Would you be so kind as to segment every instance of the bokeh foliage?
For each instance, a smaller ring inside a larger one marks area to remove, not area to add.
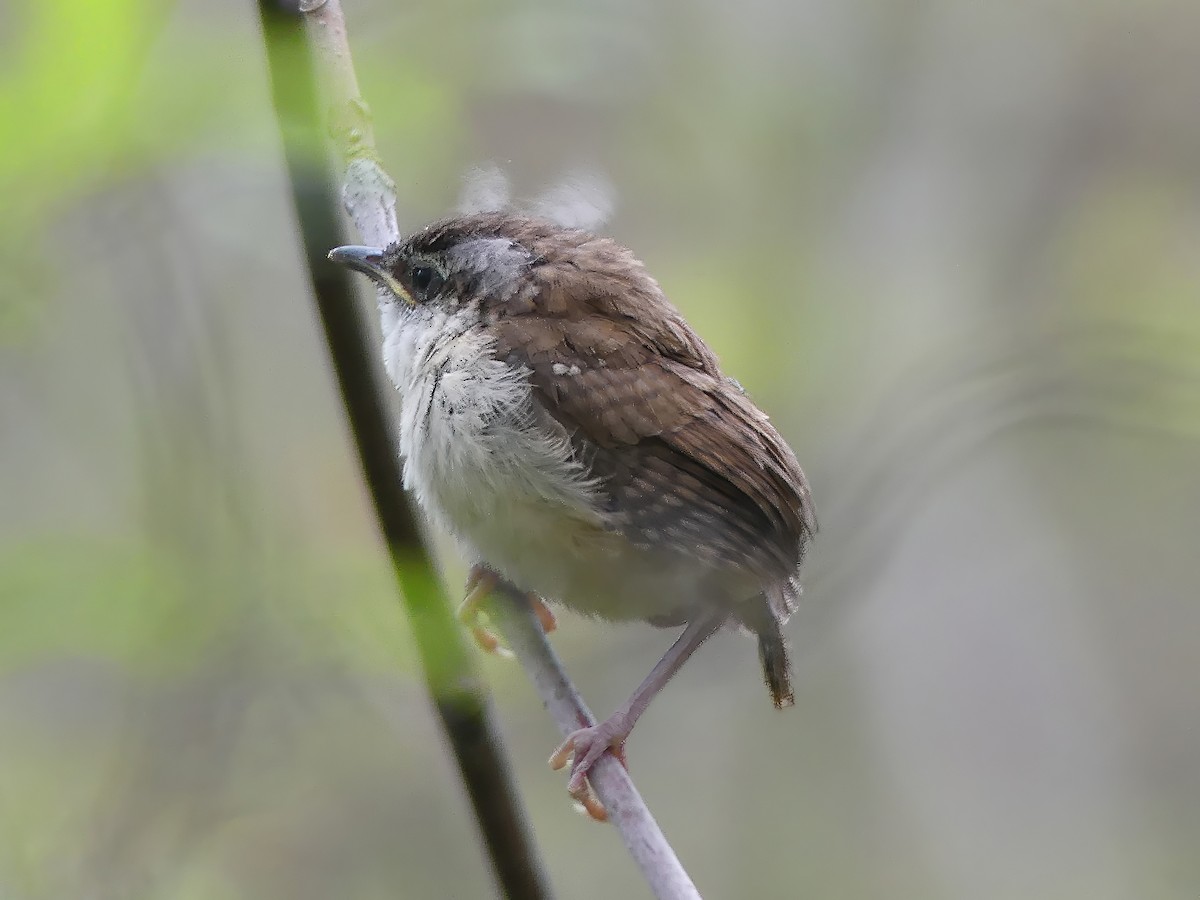
[[[807,571],[808,599],[793,629],[802,660],[797,710],[772,717],[747,644],[725,635],[708,645],[640,726],[629,749],[638,780],[702,888],[715,896],[1194,898],[1200,823],[1196,533],[1200,533],[1200,118],[1194,102],[1200,10],[1182,0],[1132,5],[1059,0],[985,8],[961,2],[542,3],[457,0],[440,4],[353,3],[348,11],[357,67],[408,227],[448,211],[467,167],[493,162],[512,175],[518,197],[532,197],[579,172],[601,172],[616,188],[612,233],[632,246],[795,445],[816,487],[824,529]],[[355,468],[304,282],[281,173],[253,4],[44,0],[0,6],[0,633],[0,897],[437,897],[489,895],[474,833],[412,669],[412,648]],[[560,782],[541,766],[555,734],[517,671],[489,663],[519,774],[563,896],[637,896],[642,889],[612,834],[569,817]],[[663,647],[664,633],[565,620],[556,642],[596,709],[614,706]],[[462,564],[446,544],[447,578],[457,584]]]

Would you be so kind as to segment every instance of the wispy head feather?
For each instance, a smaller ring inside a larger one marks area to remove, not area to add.
[[[532,205],[531,210],[534,214],[566,227],[595,231],[604,225],[613,214],[615,203],[615,191],[610,181],[598,172],[590,171],[581,171],[568,175],[555,185],[544,191]]]
[[[501,169],[493,163],[469,169],[463,176],[458,211],[464,215],[488,212],[498,212],[507,209],[511,200],[509,179]]]
[[[615,204],[615,191],[610,181],[597,171],[581,170],[569,173],[529,203],[514,204],[508,176],[493,162],[469,169],[463,176],[458,212],[463,215],[505,211],[522,212],[548,220],[564,227],[595,231],[600,229],[612,215]]]

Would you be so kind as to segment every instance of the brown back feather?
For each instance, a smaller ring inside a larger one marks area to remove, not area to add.
[[[716,357],[669,302],[638,260],[613,241],[535,220],[494,213],[434,226],[415,238],[431,253],[465,234],[507,237],[527,248],[531,256],[529,285],[512,298],[484,305],[484,315],[497,336],[497,357],[529,367],[534,393],[549,414],[567,429],[578,452],[605,484],[612,521],[632,542],[647,546],[667,544],[706,560],[746,569],[774,584],[793,578],[815,526],[809,489],[796,458],[766,416],[720,371]]]

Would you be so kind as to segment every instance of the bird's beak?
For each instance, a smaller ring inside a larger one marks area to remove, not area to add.
[[[397,298],[408,301],[407,292],[386,269],[383,262],[385,251],[376,247],[353,245],[336,247],[328,253],[328,258],[332,261],[368,276],[380,286],[392,292]]]
[[[335,248],[329,252],[328,257],[331,261],[348,267],[373,277],[381,271],[384,250],[366,246],[348,245]]]

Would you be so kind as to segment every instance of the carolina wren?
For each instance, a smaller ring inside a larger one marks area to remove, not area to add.
[[[432,518],[456,536],[477,567],[579,612],[612,620],[643,620],[660,627],[684,626],[679,637],[624,705],[605,721],[570,735],[551,760],[560,767],[573,756],[569,789],[576,798],[587,795],[586,772],[607,748],[621,754],[624,741],[651,700],[702,642],[727,623],[755,634],[766,683],[777,708],[793,703],[787,644],[781,629],[798,597],[797,571],[816,526],[809,488],[792,450],[738,384],[721,372],[717,359],[631,252],[609,239],[535,218],[495,212],[448,218],[387,248],[337,247],[329,257],[371,277],[378,284],[385,368],[402,396],[400,436],[406,483]]]

